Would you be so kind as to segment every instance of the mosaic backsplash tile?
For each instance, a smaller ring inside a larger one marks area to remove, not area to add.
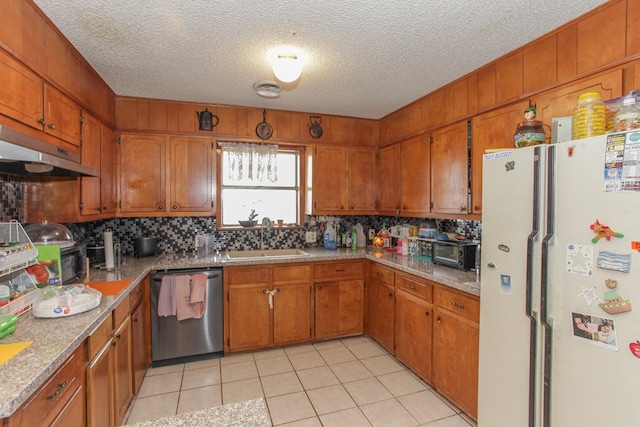
[[[194,251],[194,235],[202,233],[214,233],[224,249],[235,250],[260,249],[261,229],[217,230],[215,217],[144,217],[142,218],[116,218],[91,222],[65,224],[73,233],[75,240],[98,245],[102,244],[104,231],[110,228],[113,233],[114,241],[119,242],[124,255],[132,255],[134,239],[141,236],[158,237],[158,251],[165,253],[181,253]],[[322,217],[314,217],[306,216],[304,227],[276,227],[264,233],[264,247],[271,249],[317,247],[323,244],[322,228],[326,225],[321,221]],[[15,219],[22,223],[24,218],[23,202],[24,198],[22,181],[9,175],[0,174],[0,220],[4,222]],[[342,227],[349,229],[358,223],[362,225],[366,235],[369,229],[379,230],[384,226],[388,227],[407,224],[418,225],[426,219],[420,218],[406,218],[379,216],[344,216],[333,218],[340,221]],[[465,235],[470,239],[481,240],[481,225],[480,221],[455,220],[436,220],[438,232],[453,232]],[[316,243],[305,243],[305,236],[307,230],[316,232]]]

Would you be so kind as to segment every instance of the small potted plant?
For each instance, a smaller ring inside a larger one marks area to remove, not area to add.
[[[255,209],[252,209],[251,212],[248,217],[248,220],[243,220],[239,221],[240,225],[244,227],[249,227],[256,226],[257,224],[257,220],[255,219],[258,215],[255,211]]]

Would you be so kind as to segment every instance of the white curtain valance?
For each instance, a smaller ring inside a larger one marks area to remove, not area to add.
[[[220,146],[229,166],[228,173],[228,178],[235,181],[242,181],[246,176],[249,180],[263,182],[265,177],[272,182],[277,182],[277,161],[278,145],[270,144],[236,143],[232,142],[219,142],[217,146]]]

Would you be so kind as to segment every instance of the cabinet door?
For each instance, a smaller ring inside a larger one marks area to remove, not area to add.
[[[376,175],[376,150],[370,147],[364,148],[348,147],[348,210],[350,215],[375,214],[376,210],[375,179]]]
[[[37,75],[17,61],[10,55],[0,49],[0,113],[36,129],[42,130],[44,121],[43,100],[43,80]]]
[[[364,279],[355,279],[330,282],[317,283],[315,290],[315,339],[322,339],[353,334],[358,334],[363,332],[364,286]]]
[[[44,97],[45,101],[45,124],[44,131],[49,134],[54,136],[77,147],[81,145],[81,107],[71,99],[55,88],[45,83]]]
[[[432,205],[431,212],[436,213],[444,213],[463,214],[468,212],[469,172],[468,163],[467,122],[463,121],[435,131],[431,135],[431,183]]]
[[[491,149],[513,148],[514,144],[513,137],[517,123],[523,120],[524,110],[529,107],[529,101],[525,101],[520,102],[479,115],[472,119],[472,138],[471,159],[472,177],[471,190],[472,204],[471,213],[479,215],[482,211],[482,168],[483,156],[486,150]]]
[[[347,214],[347,174],[346,147],[342,146],[318,146],[315,150],[315,155],[313,163],[313,180],[312,185],[314,213],[335,214]]]
[[[85,388],[82,386],[77,389],[69,402],[65,406],[52,423],[51,427],[82,426],[86,425],[86,413]]]
[[[431,355],[433,344],[432,332],[433,312],[431,304],[403,290],[398,290],[396,294],[395,317],[395,356],[421,376],[425,380],[430,382],[432,377],[432,364]]]
[[[436,308],[435,313],[436,322],[433,328],[434,333],[433,354],[433,384],[436,389],[473,417],[477,417],[478,360],[479,338],[479,332],[477,324],[450,314],[446,311]]]
[[[112,342],[110,338],[100,351],[89,364],[86,371],[87,393],[87,425],[90,427],[97,427],[101,426],[108,427],[115,425],[113,406],[113,374],[114,364]]]
[[[263,348],[269,346],[271,342],[270,311],[268,297],[269,285],[233,285],[229,287],[228,295],[229,329],[228,343],[230,351]]]
[[[377,280],[372,279],[368,279],[367,284],[367,326],[369,335],[389,351],[393,353],[394,337],[394,290],[393,286],[387,285]]]
[[[101,170],[101,124],[99,120],[92,115],[85,112],[82,127],[82,164],[97,170]],[[81,215],[96,215],[101,213],[101,177],[83,177],[81,180]]]
[[[118,145],[116,133],[104,124],[101,127],[101,159],[100,166],[101,174],[100,179],[101,211],[102,214],[115,213],[117,209],[117,168]]]
[[[114,333],[114,393],[115,417],[116,425],[122,424],[126,412],[133,397],[132,376],[131,341],[131,317],[127,316],[125,319]]]
[[[402,141],[401,169],[402,203],[402,208],[401,215],[406,216],[418,216],[430,213],[430,203],[431,199],[430,188],[430,144],[428,135],[422,134]]]
[[[146,356],[146,350],[147,346],[145,329],[147,328],[144,313],[146,303],[143,299],[131,315],[132,355],[132,370],[133,392],[134,396],[138,393],[147,369]]]
[[[310,341],[312,337],[311,323],[312,291],[311,284],[301,284],[274,285],[274,290],[278,292],[273,296],[273,344],[280,345]]]
[[[213,167],[215,152],[213,138],[193,137],[170,137],[170,190],[169,207],[171,212],[212,212],[214,208],[213,198],[215,193],[214,174]]]
[[[378,211],[379,215],[387,215],[394,216],[399,215],[401,206],[401,144],[398,143],[380,148],[378,162],[378,196],[379,200]]]
[[[165,137],[156,135],[142,135],[128,134],[121,137],[120,160],[121,212],[125,213],[144,212],[150,213],[157,212],[166,212],[166,154]]]

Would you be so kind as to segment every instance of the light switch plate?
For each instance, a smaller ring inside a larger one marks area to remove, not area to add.
[[[317,238],[316,233],[315,231],[307,231],[306,234],[306,243],[315,243]]]

